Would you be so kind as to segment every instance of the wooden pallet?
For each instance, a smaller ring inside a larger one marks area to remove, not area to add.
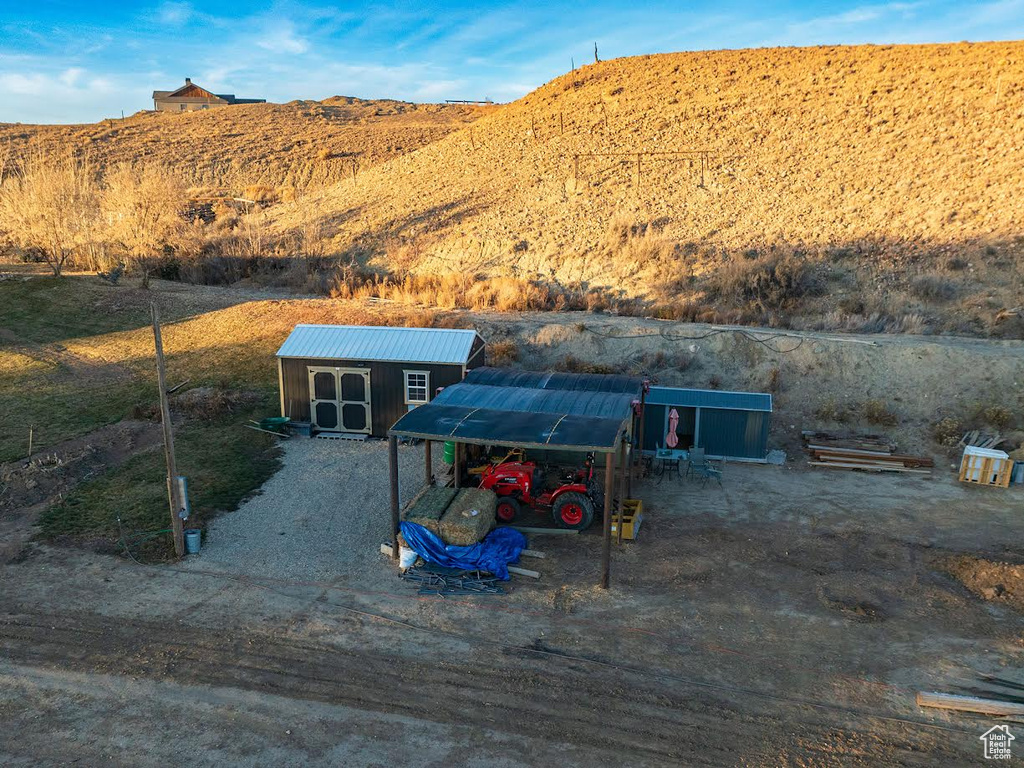
[[[959,476],[960,482],[983,486],[1008,488],[1013,470],[1014,463],[1013,459],[1004,459],[997,457],[993,457],[970,455],[965,453],[962,460]]]

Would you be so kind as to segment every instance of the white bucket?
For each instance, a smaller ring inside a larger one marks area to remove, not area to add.
[[[400,568],[403,570],[410,568],[414,566],[417,558],[417,553],[413,550],[401,544],[399,548],[400,560]]]

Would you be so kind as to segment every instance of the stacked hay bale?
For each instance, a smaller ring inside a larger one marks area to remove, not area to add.
[[[445,543],[460,546],[469,546],[479,542],[494,528],[497,496],[493,491],[475,488],[467,488],[459,491],[440,520],[440,536]]]
[[[452,488],[435,486],[429,488],[412,503],[405,511],[402,519],[422,526],[434,534],[440,536],[440,519],[456,495],[456,490]]]

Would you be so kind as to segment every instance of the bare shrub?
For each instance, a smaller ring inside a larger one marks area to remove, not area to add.
[[[937,443],[943,446],[952,447],[957,445],[965,432],[964,424],[959,419],[952,417],[946,417],[932,425],[932,436]]]
[[[828,422],[845,423],[849,421],[851,416],[850,407],[837,403],[834,399],[830,398],[819,406],[815,412],[815,416],[820,420]]]
[[[887,404],[884,400],[876,399],[865,401],[862,407],[862,412],[865,419],[872,424],[887,426],[895,426],[898,422],[898,415],[889,409]]]
[[[501,367],[509,366],[520,359],[520,352],[518,346],[514,340],[501,340],[490,343],[487,347],[486,354],[489,365]]]
[[[765,259],[745,260],[733,259],[712,273],[707,286],[709,294],[715,297],[749,303],[762,311],[785,309],[816,290],[816,280],[805,258],[794,255],[783,255]]]
[[[116,244],[128,255],[136,258],[150,256],[161,251],[165,245],[174,244],[187,225],[183,217],[187,191],[180,177],[161,166],[123,164],[116,167],[105,176],[102,197],[102,208],[106,237]]]
[[[251,202],[264,205],[278,202],[280,197],[278,191],[274,188],[266,185],[256,184],[250,184],[245,187],[243,191],[242,197]]]
[[[938,275],[928,274],[918,276],[911,281],[910,286],[911,293],[919,298],[932,301],[950,301],[958,295],[958,286],[952,281]]]
[[[613,367],[608,365],[597,363],[589,363],[578,358],[570,353],[564,356],[554,364],[554,370],[564,372],[606,374],[616,373],[618,371]]]
[[[99,190],[94,170],[87,162],[69,155],[57,158],[37,154],[28,157],[0,186],[0,225],[20,248],[36,250],[47,263],[55,276],[60,276],[65,266],[74,253],[93,242],[97,234]]]
[[[999,429],[1005,429],[1011,426],[1014,421],[1014,416],[1013,411],[1008,408],[1001,406],[993,406],[989,405],[979,409],[981,418],[985,423]]]

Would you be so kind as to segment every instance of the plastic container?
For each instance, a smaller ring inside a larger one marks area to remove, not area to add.
[[[184,529],[184,541],[186,554],[193,555],[199,553],[201,548],[201,530],[196,528]]]
[[[414,566],[418,556],[414,550],[403,545],[399,545],[399,553],[400,569],[405,570]]]
[[[444,443],[443,456],[443,462],[450,465],[454,464],[455,458],[455,443],[451,441],[447,441]]]

